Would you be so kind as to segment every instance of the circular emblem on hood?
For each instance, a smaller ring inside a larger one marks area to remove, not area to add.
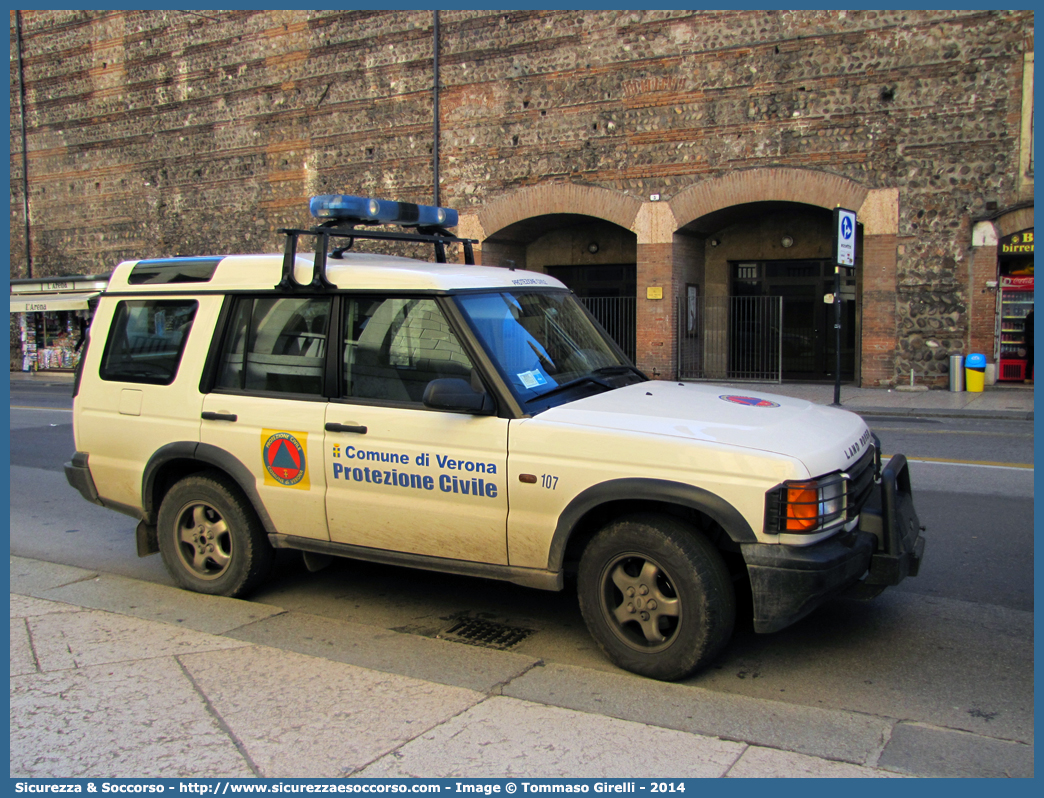
[[[729,402],[746,406],[757,407],[780,407],[778,403],[758,397],[735,395],[722,395],[718,398]]]

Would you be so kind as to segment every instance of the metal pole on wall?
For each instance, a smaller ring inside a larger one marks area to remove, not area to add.
[[[16,9],[15,15],[17,61],[19,81],[19,101],[21,136],[21,145],[23,210],[26,256],[26,270],[28,279],[33,277],[33,270],[30,233],[31,227],[29,212],[28,190],[27,132],[25,106],[25,88],[22,50],[23,50],[21,30],[21,12]]]
[[[433,73],[434,77],[433,96],[433,178],[434,182],[433,205],[440,206],[439,165],[439,143],[440,138],[439,119],[440,114],[439,105],[439,43],[440,39],[439,20],[439,13],[437,9],[433,13]]]
[[[841,268],[855,268],[856,223],[857,221],[856,212],[838,207],[833,212],[833,256],[835,275],[833,300],[835,308],[835,385],[833,406],[840,407],[841,359]]]
[[[841,267],[835,264],[834,269],[835,273],[834,288],[834,321],[835,343],[835,380],[833,405],[841,406],[840,396],[841,376],[841,282],[840,275]]]

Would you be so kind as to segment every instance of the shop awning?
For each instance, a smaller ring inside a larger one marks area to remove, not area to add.
[[[59,311],[83,310],[88,308],[88,300],[99,295],[100,291],[86,293],[22,294],[11,294],[11,313],[26,312]]]

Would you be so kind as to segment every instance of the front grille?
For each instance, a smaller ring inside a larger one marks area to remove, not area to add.
[[[870,446],[861,458],[847,471],[848,477],[847,493],[848,497],[847,506],[847,519],[851,520],[858,515],[870,496],[874,485],[876,456],[875,447]]]

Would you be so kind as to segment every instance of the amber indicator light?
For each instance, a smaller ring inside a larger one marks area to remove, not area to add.
[[[796,485],[787,488],[786,529],[791,530],[807,530],[815,527],[818,519],[818,492],[814,486],[802,485]]]

